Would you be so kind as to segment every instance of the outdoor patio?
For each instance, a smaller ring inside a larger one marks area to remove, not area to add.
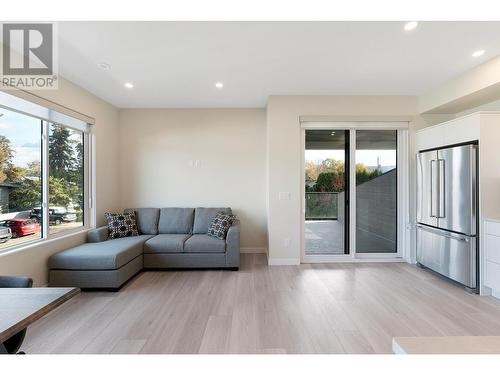
[[[307,255],[336,254],[344,254],[344,223],[337,220],[319,220],[317,221],[305,221],[305,250]]]
[[[337,220],[317,220],[305,222],[305,251],[306,255],[321,255],[344,254],[344,223]],[[368,253],[391,252],[395,252],[395,246],[394,242],[373,233],[368,232],[356,227],[356,247],[358,253]]]

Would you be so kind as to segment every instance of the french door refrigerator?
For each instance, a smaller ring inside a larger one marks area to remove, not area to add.
[[[478,185],[477,174],[478,144],[474,143],[419,152],[417,159],[417,260],[419,264],[462,284],[471,291],[477,291],[478,285],[478,240],[477,236],[478,226],[477,197]]]

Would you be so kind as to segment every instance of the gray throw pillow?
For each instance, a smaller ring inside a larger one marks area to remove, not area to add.
[[[113,239],[118,238],[134,236],[138,235],[137,223],[136,222],[135,213],[133,212],[131,213],[116,214],[112,213],[105,213],[105,217],[107,221],[109,232],[109,238]]]
[[[216,214],[209,227],[207,234],[211,236],[225,241],[227,233],[233,222],[235,218],[235,215],[228,214],[222,213],[224,212],[220,212]]]

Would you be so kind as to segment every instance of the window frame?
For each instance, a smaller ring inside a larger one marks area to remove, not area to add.
[[[0,91],[0,108],[41,120],[41,133],[40,137],[41,149],[41,173],[42,189],[41,204],[43,215],[41,225],[42,229],[40,238],[6,247],[0,250],[0,255],[46,243],[89,230],[95,226],[95,181],[95,171],[94,154],[95,136],[93,127],[94,121],[90,118],[23,91],[14,93]],[[49,230],[49,126],[54,124],[82,132],[84,165],[83,172],[83,193],[84,197],[83,222],[81,226],[64,230],[50,235]]]

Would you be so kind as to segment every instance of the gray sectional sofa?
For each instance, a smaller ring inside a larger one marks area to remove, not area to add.
[[[239,269],[240,249],[240,224],[238,219],[234,221],[227,234],[226,240],[221,240],[207,235],[208,227],[217,212],[232,213],[230,208],[137,208],[124,210],[128,213],[133,210],[136,214],[139,236],[114,239],[108,239],[108,227],[101,227],[89,231],[87,235],[87,243],[56,253],[49,258],[49,286],[71,286],[86,288],[118,289],[128,280],[143,269],[202,268],[222,268],[234,270]]]

